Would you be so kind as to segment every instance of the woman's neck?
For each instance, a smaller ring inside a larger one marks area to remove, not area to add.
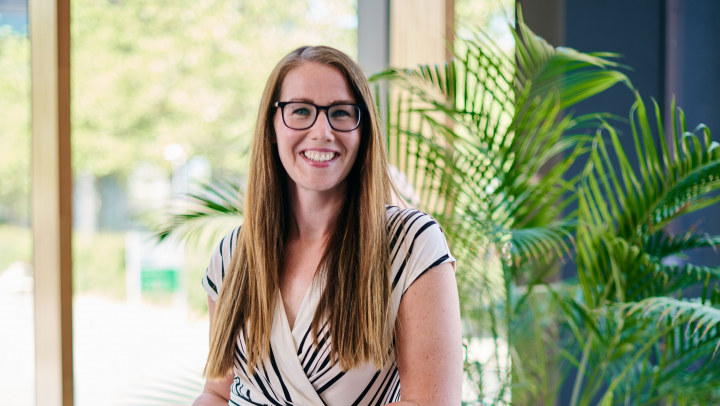
[[[288,182],[289,201],[292,218],[291,220],[289,238],[299,240],[303,242],[313,242],[326,239],[332,231],[336,220],[342,209],[346,198],[345,194],[347,189],[346,181],[331,190],[320,192],[300,188],[293,181]]]

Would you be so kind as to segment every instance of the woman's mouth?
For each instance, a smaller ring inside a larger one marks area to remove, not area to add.
[[[333,160],[338,154],[334,152],[329,152],[313,151],[307,150],[302,153],[303,156],[308,159],[315,162],[327,162]]]

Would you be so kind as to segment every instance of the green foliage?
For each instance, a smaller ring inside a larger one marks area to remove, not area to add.
[[[239,185],[226,180],[219,180],[214,182],[198,184],[195,192],[192,192],[173,202],[174,206],[167,221],[155,226],[155,237],[161,242],[172,234],[187,242],[192,246],[209,246],[215,243],[223,236],[242,223],[242,208],[243,204],[242,191]]]
[[[29,217],[30,157],[31,140],[30,135],[30,87],[29,40],[25,37],[12,33],[7,26],[0,25],[0,124],[0,145],[0,209],[0,222],[10,220],[19,221]]]
[[[125,278],[125,233],[96,233],[90,234],[74,233],[73,244],[73,294],[84,293],[99,294],[117,300],[124,300],[126,283]]]
[[[247,137],[253,125],[266,76],[281,57],[299,45],[322,44],[336,47],[351,55],[356,55],[355,0],[311,1],[266,1],[174,0],[152,1],[72,0],[72,115],[73,169],[75,173],[89,173],[99,178],[108,175],[116,177],[124,184],[124,178],[141,161],[148,161],[170,169],[170,165],[163,157],[163,149],[170,143],[180,143],[188,156],[205,155],[217,177],[239,178],[246,169],[245,156]],[[0,206],[0,223],[27,224],[29,219],[31,170],[30,95],[30,40],[0,25]],[[76,293],[95,293],[122,300],[125,294],[124,241],[122,234],[99,233],[92,242],[89,237],[77,234],[74,241],[74,287]],[[32,233],[26,228],[0,225],[0,270],[4,270],[15,260],[31,263]],[[188,297],[190,309],[199,314],[207,312],[206,295],[199,283],[209,259],[206,249],[188,250]],[[219,232],[242,219],[211,221]],[[154,210],[146,223],[162,221]],[[216,234],[207,233],[200,241],[211,241]],[[91,243],[98,244],[100,248],[93,251]]]
[[[672,127],[665,129],[656,103],[654,107],[657,136],[652,132],[650,116],[641,97],[638,94],[629,114],[638,160],[638,169],[633,168],[621,146],[618,134],[606,122],[600,126],[579,187],[579,225],[577,235],[577,259],[579,279],[584,301],[593,315],[588,319],[596,325],[604,320],[602,313],[618,314],[618,309],[630,308],[621,323],[611,324],[593,344],[603,354],[616,362],[621,374],[613,377],[605,396],[615,392],[634,405],[650,404],[671,396],[679,404],[704,404],[716,402],[720,397],[718,376],[712,372],[720,366],[714,352],[720,339],[717,325],[720,320],[717,307],[720,303],[715,285],[720,278],[720,268],[696,266],[690,263],[670,266],[672,259],[686,257],[683,252],[696,248],[714,246],[719,237],[699,235],[691,229],[678,236],[670,234],[666,226],[677,218],[715,203],[717,198],[707,196],[720,187],[720,144],[712,141],[709,129],[701,125],[702,139],[687,131],[682,111],[673,109]],[[682,301],[672,297],[684,287],[703,285],[698,302]],[[598,375],[589,379],[589,388],[578,404],[588,404],[606,376]],[[619,169],[611,164],[606,133],[619,164]],[[606,369],[601,361],[590,361],[590,366]],[[633,383],[632,387],[618,387],[621,380]],[[622,346],[612,346],[619,341],[627,348],[619,352]],[[655,148],[657,138],[661,148]],[[679,381],[685,386],[679,390]]]
[[[159,3],[152,1],[101,1],[79,0],[73,2],[73,160],[75,170],[90,172],[99,177],[112,173],[126,174],[137,160],[145,160],[168,166],[162,157],[163,148],[170,143],[180,143],[188,156],[205,155],[219,174],[244,173],[247,136],[253,125],[265,77],[277,61],[286,53],[300,45],[322,42],[352,52],[356,40],[354,29],[347,29],[321,15],[306,2],[262,1],[201,1],[170,0]],[[353,1],[334,2],[327,11],[345,15],[352,11]]]
[[[73,237],[73,294],[86,293],[101,294],[117,300],[125,298],[124,235],[117,233],[102,233],[90,235],[75,233]],[[32,230],[27,227],[22,227],[4,224],[0,226],[0,244],[3,248],[0,252],[0,271],[7,269],[12,262],[21,261],[27,264],[32,264],[33,259],[32,244]]]
[[[32,234],[29,228],[9,225],[5,224],[0,224],[0,246],[3,247],[0,251],[0,272],[8,269],[11,264],[16,261],[21,261],[27,264],[32,263],[32,258],[33,254],[32,249],[33,245]]]

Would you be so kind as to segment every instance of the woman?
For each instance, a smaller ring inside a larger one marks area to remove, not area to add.
[[[254,134],[244,210],[244,224],[227,235],[213,255],[202,285],[207,289],[211,328],[211,348],[206,368],[207,380],[203,394],[193,403],[197,406],[228,405],[377,405],[382,404],[427,406],[459,404],[462,373],[462,352],[458,298],[454,275],[454,262],[439,226],[428,216],[416,210],[404,210],[388,205],[392,188],[378,117],[368,84],[357,64],[340,51],[327,47],[302,47],[288,54],[271,73],[264,91]]]

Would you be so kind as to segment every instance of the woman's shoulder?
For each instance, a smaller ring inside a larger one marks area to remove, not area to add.
[[[407,232],[418,227],[429,227],[436,224],[439,229],[440,227],[433,217],[422,211],[414,208],[401,208],[397,206],[386,205],[386,215],[388,230],[392,233],[396,232],[404,228],[406,233]]]
[[[394,205],[390,205],[386,204],[386,215],[388,220],[395,220],[401,218],[406,218],[414,213],[418,213],[427,216],[427,214],[414,208],[407,207],[403,208]]]
[[[236,246],[241,226],[237,226],[224,236],[214,250],[212,254],[202,282],[204,288],[213,300],[217,300],[219,291],[225,276],[225,271],[229,266],[233,252]]]
[[[433,217],[419,210],[411,208],[401,208],[394,206],[387,206],[390,256],[392,267],[392,287],[394,291],[397,286],[401,286],[400,292],[404,293],[414,281],[427,271],[443,263],[450,262],[454,265],[455,259],[451,253],[446,239],[441,227]]]
[[[215,249],[214,254],[220,255],[220,256],[229,260],[235,248],[240,231],[242,226],[239,225],[223,236],[218,245]]]

